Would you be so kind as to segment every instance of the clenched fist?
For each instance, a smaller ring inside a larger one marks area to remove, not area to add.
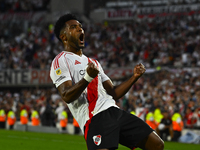
[[[99,70],[95,65],[94,63],[90,62],[89,61],[88,66],[86,69],[87,72],[90,77],[94,78],[98,75],[99,71]]]
[[[138,78],[142,76],[145,72],[146,70],[143,64],[141,63],[139,64],[134,67],[134,71],[133,72],[135,77]]]

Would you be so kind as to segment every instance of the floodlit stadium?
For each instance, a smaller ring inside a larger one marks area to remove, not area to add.
[[[52,64],[58,76],[63,72],[58,68],[59,64],[58,60],[52,63],[55,57],[59,59],[59,54],[64,50],[63,45],[58,39],[54,30],[56,21],[63,15],[69,13],[75,14],[80,22],[84,33],[80,39],[85,45],[83,52],[87,57],[98,61],[107,76],[111,79],[114,86],[123,83],[133,76],[134,67],[138,64],[142,63],[147,71],[133,84],[125,95],[116,100],[116,105],[121,109],[140,118],[150,126],[161,138],[165,143],[164,150],[175,150],[198,149],[200,145],[200,10],[200,0],[103,0],[99,1],[87,0],[75,0],[71,1],[59,0],[0,0],[0,7],[0,126],[0,149],[8,150],[17,149],[23,150],[28,149],[38,150],[47,149],[63,149],[72,150],[79,149],[86,150],[87,146],[82,132],[70,109],[60,94],[58,89],[53,83],[50,74]],[[84,79],[90,83],[94,78],[85,75]],[[118,149],[123,150],[129,150],[120,143]],[[55,81],[65,80],[66,76],[61,76]],[[83,63],[76,60],[74,66]],[[85,70],[81,70],[80,75],[85,74]],[[95,114],[95,110],[91,113]]]

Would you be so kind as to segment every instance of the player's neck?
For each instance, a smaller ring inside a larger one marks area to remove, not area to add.
[[[82,56],[83,52],[82,54],[82,49],[77,50],[77,49],[70,47],[66,45],[64,48],[65,51],[73,53],[77,55]]]

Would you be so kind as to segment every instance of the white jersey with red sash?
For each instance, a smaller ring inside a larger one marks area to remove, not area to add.
[[[93,79],[92,82],[90,82],[88,86],[82,93],[78,99],[74,101],[69,104],[67,104],[72,114],[79,124],[80,128],[84,134],[84,126],[87,121],[87,124],[90,123],[90,119],[95,115],[102,111],[107,109],[110,107],[114,106],[115,107],[119,107],[115,104],[115,100],[111,97],[113,96],[108,95],[103,87],[103,82],[107,80],[111,80],[109,78],[104,72],[100,64],[96,60],[92,59],[89,58],[84,55],[80,56],[70,52],[63,51],[54,58],[51,65],[50,76],[52,80],[56,87],[57,87],[61,84],[66,81],[71,80],[73,84],[77,83],[78,82],[84,77],[86,69],[88,62],[92,62],[99,68],[99,72],[98,76]]]

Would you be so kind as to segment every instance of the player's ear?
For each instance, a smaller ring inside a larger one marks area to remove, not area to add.
[[[60,37],[60,38],[63,42],[66,41],[67,41],[67,39],[66,34],[62,33],[61,33],[59,37]]]

